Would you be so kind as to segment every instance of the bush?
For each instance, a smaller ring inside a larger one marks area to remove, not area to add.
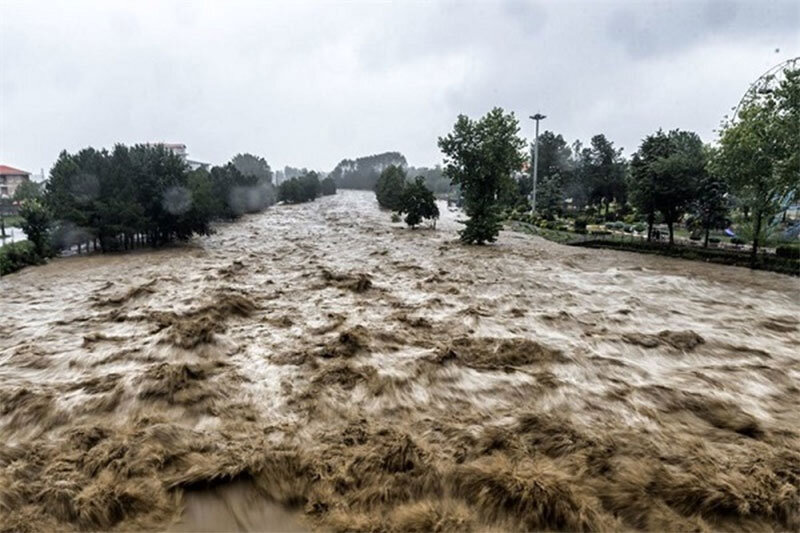
[[[699,241],[701,240],[701,236],[700,235],[696,233],[692,233],[691,235],[690,233],[689,239],[693,241]]]
[[[629,224],[626,224],[624,227],[624,231],[627,233],[632,233],[633,231],[633,226]]]
[[[605,222],[604,225],[605,228],[608,229],[613,229],[614,225],[614,223],[612,222]]]
[[[784,258],[793,259],[800,259],[800,244],[786,244],[782,245],[778,245],[776,248],[776,256]]]
[[[576,218],[574,222],[574,231],[578,233],[586,233],[587,227],[587,220],[584,218]]]
[[[557,221],[544,221],[542,225],[545,229],[553,230],[557,230],[560,226]]]
[[[613,222],[612,225],[614,229],[620,230],[624,229],[625,225],[623,222],[617,221],[618,222]]]
[[[641,233],[642,232],[646,231],[647,227],[647,226],[641,223],[638,223],[633,226],[634,231]]]
[[[708,242],[711,244],[717,244],[720,242],[720,238],[714,237],[709,237],[709,238]]]
[[[34,247],[36,255],[43,257],[50,255],[50,231],[51,217],[47,208],[38,199],[28,199],[23,202],[19,212],[22,219],[21,227]]]
[[[316,172],[312,171],[298,177],[282,182],[278,190],[278,200],[287,203],[301,203],[315,200],[320,192],[321,186]]]
[[[0,275],[6,275],[17,271],[27,266],[41,264],[45,261],[36,251],[36,247],[31,241],[25,240],[0,247]]]
[[[736,237],[732,237],[730,240],[731,243],[737,245],[742,245],[746,244],[744,240],[740,238]]]
[[[393,212],[391,216],[391,222],[394,223],[398,223],[402,220],[400,214],[396,212]]]
[[[407,225],[413,228],[419,224],[424,219],[435,219],[439,218],[439,211],[432,191],[425,186],[424,180],[424,176],[418,176],[414,182],[405,185],[402,196],[399,214],[406,214],[405,221]]]

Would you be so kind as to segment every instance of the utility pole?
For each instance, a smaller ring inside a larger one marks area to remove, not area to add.
[[[533,169],[533,178],[532,201],[533,212],[536,212],[536,197],[538,173],[538,149],[539,127],[539,122],[547,117],[539,112],[529,117],[536,122],[535,131],[534,156]]]

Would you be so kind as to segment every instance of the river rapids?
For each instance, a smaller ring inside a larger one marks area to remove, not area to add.
[[[469,247],[458,244],[456,215],[445,208],[437,229],[409,230],[378,209],[371,192],[344,191],[308,204],[276,207],[218,227],[215,234],[172,249],[58,259],[0,279],[0,531],[108,530],[455,531],[559,530],[796,530],[800,528],[800,289],[797,279],[772,273],[637,254],[567,247],[522,234],[503,232],[495,246]]]

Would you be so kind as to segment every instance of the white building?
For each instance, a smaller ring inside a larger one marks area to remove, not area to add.
[[[169,150],[174,154],[182,158],[187,164],[191,170],[196,170],[201,168],[207,170],[211,164],[188,159],[188,155],[186,145],[181,143],[169,143],[161,142],[159,143],[148,143],[148,146],[161,146]]]

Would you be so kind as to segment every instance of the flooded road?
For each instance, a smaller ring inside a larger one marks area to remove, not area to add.
[[[631,529],[666,530],[800,529],[800,287],[796,278],[738,268],[617,252],[566,247],[525,235],[503,232],[496,246],[466,247],[457,243],[458,224],[445,208],[437,229],[410,231],[378,210],[372,193],[345,191],[309,204],[282,206],[218,227],[218,232],[184,247],[122,255],[65,258],[2,278],[0,287],[0,531],[37,531],[94,529],[436,531]]]

